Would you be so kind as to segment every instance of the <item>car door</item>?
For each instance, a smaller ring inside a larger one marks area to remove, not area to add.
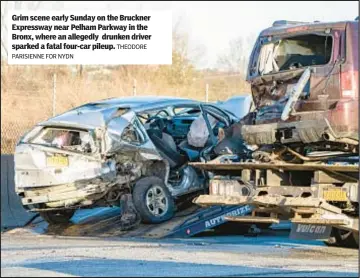
[[[218,131],[220,127],[224,128],[229,127],[232,123],[232,121],[230,117],[223,111],[217,107],[213,105],[209,104],[200,104],[201,112],[205,120],[208,130],[209,134],[209,138],[211,141],[212,145],[213,145],[217,144],[218,140],[217,135],[218,137]],[[217,120],[215,124],[211,123],[210,117],[208,116],[211,116]]]
[[[213,143],[213,149],[212,151],[214,155],[231,154],[242,154],[247,153],[248,150],[246,146],[243,141],[236,138],[228,137],[219,138],[217,128],[221,127],[225,129],[227,128],[238,120],[231,119],[229,115],[224,111],[213,105],[203,104],[202,107],[204,115],[209,114],[217,118],[222,125],[218,126],[214,128],[211,128],[207,117],[205,117],[210,134],[210,137]]]
[[[143,125],[136,115],[134,111],[129,111],[119,117],[112,118],[109,122],[107,126],[108,133],[107,140],[108,141],[107,145],[111,145],[111,150],[130,151],[136,151],[140,154],[143,159],[156,160],[162,159],[155,146],[149,137]]]
[[[231,125],[233,121],[227,113],[221,109],[214,105],[208,104],[201,104],[201,105],[203,112],[204,112],[211,115],[216,118],[220,121],[227,127]]]

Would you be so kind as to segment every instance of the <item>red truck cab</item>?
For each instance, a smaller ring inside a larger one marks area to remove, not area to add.
[[[315,145],[318,150],[325,140],[331,145],[330,149],[337,149],[354,151],[358,150],[358,123],[359,119],[358,108],[359,99],[358,72],[358,21],[333,22],[329,23],[317,22],[312,23],[281,21],[275,21],[273,26],[262,31],[259,36],[252,51],[248,67],[247,80],[251,85],[251,89],[256,111],[251,125],[242,126],[241,134],[247,143],[258,145],[269,145],[278,142],[285,144],[303,143]],[[283,116],[288,107],[288,115]]]

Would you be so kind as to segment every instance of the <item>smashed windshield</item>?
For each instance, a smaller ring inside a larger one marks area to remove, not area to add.
[[[269,43],[264,44],[260,50],[258,65],[258,73],[261,75],[274,73],[287,70],[291,70],[304,67],[318,65],[322,65],[326,64],[330,61],[332,50],[333,41],[331,36],[317,35],[311,34],[309,35],[304,35],[282,39]]]

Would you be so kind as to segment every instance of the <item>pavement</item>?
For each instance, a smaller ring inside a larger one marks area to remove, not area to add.
[[[359,261],[358,250],[329,247],[318,241],[305,241],[288,239],[289,231],[285,229],[269,230],[256,237],[248,237],[241,235],[224,235],[204,234],[198,237],[183,239],[161,239],[126,237],[63,236],[46,234],[46,223],[40,221],[29,227],[11,230],[1,234],[1,277],[28,276],[46,277],[67,276],[93,276],[146,277],[150,276],[167,277],[182,277],[199,276],[216,277],[220,276],[281,277],[358,277],[358,265]]]

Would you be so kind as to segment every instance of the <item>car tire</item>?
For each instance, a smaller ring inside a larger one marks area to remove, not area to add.
[[[357,248],[359,247],[358,236],[356,239],[356,232],[347,231],[335,228],[335,237],[336,241],[339,245],[339,246],[347,248]]]
[[[71,219],[75,212],[75,210],[61,210],[57,211],[40,211],[39,213],[40,215],[47,223],[52,224],[66,224],[70,223],[70,219]]]
[[[329,240],[324,242],[327,246],[339,247],[352,248],[358,248],[359,246],[359,236],[357,232],[351,232],[343,230],[337,228],[333,228],[330,236]]]
[[[174,214],[175,210],[175,202],[168,189],[160,178],[153,176],[149,177],[145,177],[136,182],[133,191],[133,199],[134,205],[141,218],[142,223],[154,224],[164,222],[172,218]]]
[[[260,230],[265,230],[269,229],[272,224],[273,223],[256,223],[255,226],[256,224],[257,228],[262,229]]]

